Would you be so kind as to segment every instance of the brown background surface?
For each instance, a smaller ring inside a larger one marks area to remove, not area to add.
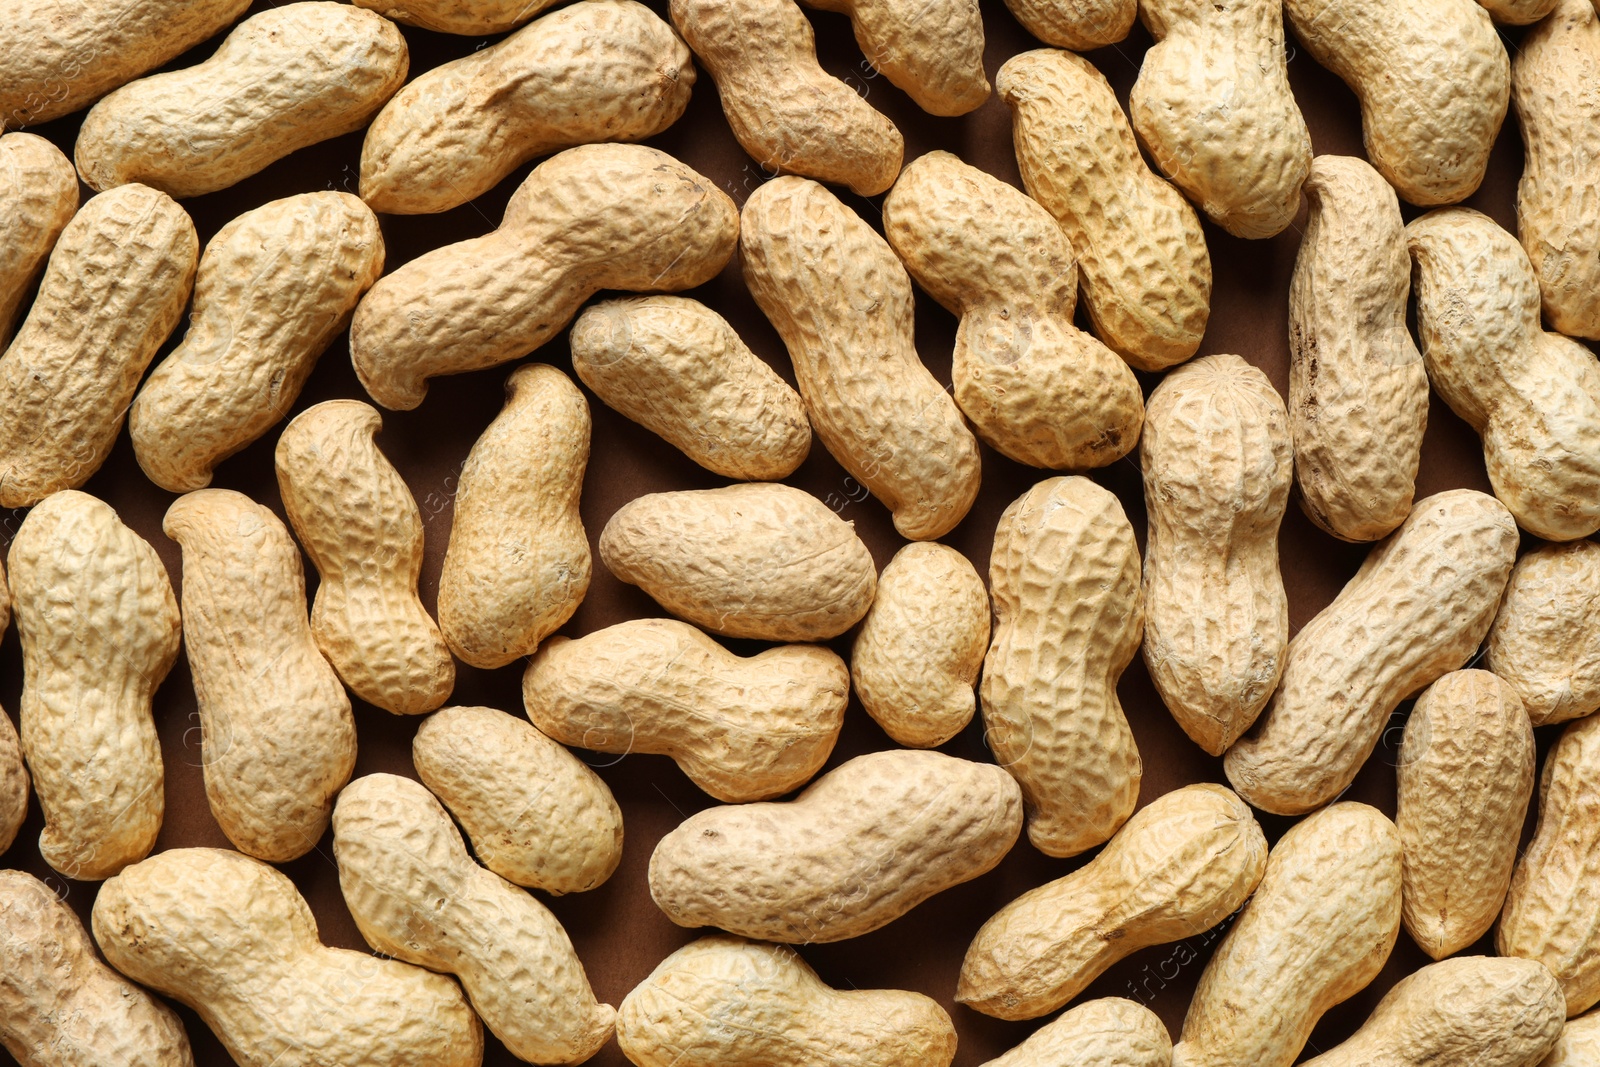
[[[1045,858],[1023,840],[994,872],[936,897],[881,931],[851,941],[802,948],[802,955],[835,987],[899,987],[931,994],[950,1010],[961,1038],[956,1064],[980,1064],[1017,1044],[1039,1024],[997,1021],[952,1003],[960,959],[977,927],[1006,901],[1087,861]],[[644,872],[654,843],[686,816],[712,803],[663,756],[582,754],[612,787],[625,813],[627,849],[611,881],[588,894],[546,900],[570,933],[599,997],[615,1005],[667,954],[698,935],[669,923],[649,898]],[[420,590],[431,611],[451,519],[456,474],[473,442],[499,410],[506,367],[436,381],[416,411],[385,414],[379,444],[408,481],[427,523],[427,549]],[[1287,390],[1286,294],[1305,215],[1275,239],[1248,243],[1205,225],[1216,279],[1210,323],[1200,353],[1239,352]],[[862,92],[906,133],[906,159],[942,147],[1019,186],[1006,108],[993,98],[975,113],[957,119],[931,118],[865,64],[843,15],[811,12],[824,65]],[[712,487],[722,481],[590,397],[595,429],[581,512],[592,541],[618,506],[647,491]],[[208,810],[202,786],[200,733],[187,661],[181,658],[155,699],[166,769],[166,820],[156,849],[193,845],[230,847]],[[356,191],[360,133],[304,150],[228,190],[185,202],[205,243],[228,219],[275,198],[328,188]],[[1137,657],[1118,688],[1145,763],[1141,805],[1186,782],[1224,780],[1220,764],[1188,741],[1165,711]],[[1218,933],[1146,950],[1113,967],[1083,997],[1127,996],[1152,1006],[1177,1038],[1188,1001]],[[714,87],[702,71],[686,116],[653,143],[710,176],[739,203],[767,176],[739,150],[721,115]],[[1294,630],[1330,601],[1356,569],[1366,549],[1337,542],[1312,526],[1292,503],[1282,529],[1281,557]],[[1362,154],[1359,112],[1351,91],[1297,47],[1291,35],[1290,79],[1319,153]],[[104,468],[86,485],[156,547],[178,587],[181,556],[159,527],[172,497],[141,475],[125,433]],[[527,166],[479,200],[440,216],[383,216],[389,270],[435,247],[492,230]],[[883,565],[901,544],[883,507],[861,493],[819,444],[791,482],[840,507]],[[1475,435],[1434,396],[1417,496],[1455,487],[1488,488]],[[946,539],[986,574],[994,526],[1003,507],[1045,474],[1007,461],[985,447],[983,492],[966,520]],[[341,899],[329,836],[314,851],[283,868],[307,897],[329,945],[366,948]],[[745,292],[736,258],[716,281],[693,293],[731,320],[750,345],[793,381],[782,344]],[[409,745],[418,723],[357,703],[358,775],[384,771],[413,776]],[[1404,932],[1386,970],[1368,989],[1325,1015],[1305,1054],[1327,1049],[1354,1031],[1387,987],[1426,961]],[[625,619],[663,614],[645,594],[612,578],[597,559],[592,589],[563,633],[577,636]],[[1514,229],[1514,192],[1522,161],[1515,119],[1509,115],[1481,190],[1467,202]],[[282,514],[272,463],[275,432],[221,466],[214,484],[246,492]],[[86,920],[97,886],[63,880],[43,863],[35,846],[42,823],[35,803],[23,830],[0,862],[45,877]],[[460,665],[452,704],[485,704],[520,713],[520,664],[489,672]],[[1408,704],[1403,705],[1348,795],[1393,813],[1395,752]],[[918,293],[917,347],[933,373],[948,385],[955,319]],[[324,356],[294,411],[335,396],[364,398],[341,338]],[[983,0],[989,77],[1013,54],[1035,46],[998,0]],[[491,38],[453,37],[402,27],[411,48],[411,76],[491,42]],[[1137,24],[1128,40],[1090,55],[1125,100],[1150,38]],[[1144,515],[1137,453],[1091,476],[1119,496],[1143,543]],[[893,745],[853,701],[830,767],[861,753]],[[20,648],[12,632],[0,644],[0,701],[14,716],[21,688]],[[227,1065],[229,1057],[193,1012],[180,1008],[200,1065]],[[966,758],[988,759],[977,721],[943,750]],[[81,113],[37,128],[70,155]],[[571,372],[564,334],[533,356]],[[0,512],[0,541],[7,547],[24,513]],[[612,1042],[590,1062],[609,1067],[627,1062]],[[881,202],[844,198],[877,226]],[[220,36],[171,64],[185,67],[210,55]],[[486,1063],[516,1063],[490,1036]],[[1263,817],[1274,841],[1293,820]],[[1147,394],[1157,377],[1140,375]],[[666,0],[648,0],[664,17]],[[847,655],[849,636],[833,645]]]

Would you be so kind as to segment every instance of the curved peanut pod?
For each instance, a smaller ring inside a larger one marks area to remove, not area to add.
[[[240,216],[224,226],[208,244],[199,264],[189,328],[182,343],[151,372],[129,409],[128,426],[137,461],[150,479],[171,492],[186,492],[208,486],[215,466],[268,432],[290,409],[324,350],[347,325],[356,303],[382,272],[385,250],[377,219],[356,197],[340,192],[315,192],[277,200]]]
[[[334,816],[334,849],[342,894],[365,940],[377,951],[409,963],[456,975],[485,1026],[519,1059],[538,1064],[577,1064],[589,1058],[612,1037],[614,1008],[597,1002],[570,940],[557,919],[529,893],[475,864],[450,816],[420,783],[388,773],[360,777],[340,793]]]
[[[62,231],[79,207],[78,178],[70,160],[47,139],[28,133],[13,133],[0,136],[0,346],[8,342],[32,281],[41,270]]]
[[[52,493],[82,485],[100,468],[119,434],[129,404],[150,361],[181,318],[195,274],[199,242],[192,222],[184,210],[164,194],[138,184],[92,197],[65,227],[52,252],[32,308],[0,361],[0,507],[30,507]]]
[[[186,647],[200,714],[204,778],[210,809],[226,835],[244,853],[271,862],[285,862],[309,852],[327,829],[335,796],[348,780],[356,758],[356,732],[348,698],[336,674],[318,649],[307,620],[301,553],[280,520],[267,508],[236,492],[212,489],[182,496],[168,509],[162,530],[183,547],[182,612]]]
[[[1496,23],[1507,25],[1528,25],[1539,21],[1556,9],[1559,5],[1559,0],[1479,0],[1480,4],[1488,11]]]
[[[376,11],[395,22],[449,34],[482,36],[502,33],[513,29],[559,2],[559,0],[363,0],[357,6]]]
[[[1600,1061],[1600,1013],[1592,1012],[1585,1015],[1568,1020],[1559,1039],[1547,1057],[1538,1067],[1587,1067]]]
[[[606,144],[572,148],[540,163],[512,196],[500,227],[486,236],[448,245],[416,258],[378,281],[358,306],[351,325],[351,357],[362,384],[380,405],[393,409],[414,409],[425,397],[428,378],[486,368],[523,357],[555,337],[591,295],[602,289],[666,291],[700,286],[721,271],[736,247],[739,221],[736,206],[711,181],[661,151],[641,146]]]
[[[1376,546],[1338,596],[1290,640],[1281,683],[1255,727],[1228,750],[1223,768],[1234,789],[1254,806],[1275,814],[1301,814],[1332,801],[1351,783],[1376,744],[1390,715],[1402,700],[1469,661],[1487,633],[1515,558],[1518,536],[1508,511],[1492,497],[1472,490],[1451,490],[1419,501],[1398,531]]]
[[[1139,438],[1144,406],[1139,384],[1124,360],[1072,324],[1078,284],[1074,253],[1051,214],[1011,186],[943,151],[919,157],[903,171],[884,204],[884,234],[919,285],[961,320],[954,349],[952,375],[955,400],[985,442],[1012,460],[1048,469],[1079,469],[1104,466],[1129,453]]]
[[[591,555],[577,506],[589,452],[590,418],[586,399],[563,373],[545,364],[532,364],[515,369],[506,382],[506,406],[473,446],[461,470],[451,532],[439,580],[438,611],[440,629],[450,649],[464,661],[480,668],[496,668],[533,653],[541,642],[569,619],[586,594],[591,574]]]
[[[148,854],[161,827],[164,808],[163,765],[151,708],[153,693],[173,665],[180,646],[180,614],[165,570],[152,547],[120,521],[110,506],[87,494],[70,490],[50,496],[28,512],[10,548],[10,585],[23,652],[21,742],[45,821],[38,849],[48,864],[72,879],[101,880]]]
[[[1028,1039],[1000,1057],[986,1062],[982,1067],[1057,1067],[1066,1063],[1078,1067],[1171,1067],[1172,1042],[1165,1026],[1154,1012],[1130,1000],[1109,997],[1081,1003],[1035,1031]]]
[[[375,117],[363,141],[360,169],[360,195],[377,212],[407,214],[441,212],[464,204],[493,188],[527,160],[577,145],[597,141],[637,141],[662,132],[682,115],[696,77],[689,50],[664,20],[634,0],[583,0],[537,20],[501,42],[429,70],[401,89]]]
[[[927,113],[942,116],[957,116],[973,111],[987,99],[991,90],[983,67],[984,31],[978,0],[802,0],[811,8],[842,13],[850,17],[858,45],[872,67],[914,100]]]
[[[416,595],[424,545],[421,515],[407,485],[373,441],[382,423],[378,411],[356,400],[332,400],[311,407],[292,420],[279,438],[275,459],[279,488],[290,523],[321,577],[312,608],[311,627],[318,646],[344,682],[359,698],[396,714],[419,714],[435,709],[447,699],[454,685],[454,665],[444,639]]]
[[[197,65],[140,79],[110,94],[91,109],[80,130],[73,155],[86,183],[99,191],[136,181],[183,199],[227,188],[297,150],[362,128],[404,82],[408,66],[407,43],[393,23],[373,13],[341,3],[303,2],[270,8],[242,22],[208,59]]]
[[[1486,666],[1516,690],[1535,727],[1583,717],[1600,710],[1600,543],[1584,540],[1537,546],[1523,556],[1514,567],[1486,644]]]
[[[957,526],[977,495],[981,474],[978,445],[956,405],[918,357],[913,340],[913,296],[907,272],[883,238],[820,184],[789,176],[763,184],[744,204],[741,244],[743,272],[749,291],[786,344],[813,428],[833,457],[893,512],[896,530],[908,539],[935,539]]]
[[[1016,20],[1032,35],[1047,45],[1075,51],[1085,51],[1120,42],[1128,35],[1137,14],[1137,0],[1005,0],[1005,5]]]

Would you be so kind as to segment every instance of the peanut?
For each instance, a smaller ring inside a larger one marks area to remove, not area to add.
[[[918,993],[895,990],[836,990],[828,987],[793,949],[715,934],[690,943],[666,958],[623,1002],[617,1018],[617,1042],[628,1059],[639,1067],[731,1067],[759,1063],[783,1064],[787,1067],[950,1067],[958,1041],[949,1017],[936,1002]]]
[[[822,776],[793,800],[717,807],[693,815],[658,842],[649,865],[650,894],[669,919],[683,927],[716,926],[734,934],[788,943],[833,942],[866,934],[893,921],[933,895],[992,870],[1015,843],[1023,825],[1022,799],[1015,783],[999,768],[931,752],[893,750],[860,755]]]
[[[1406,305],[1410,288],[1410,262],[1398,200],[1392,187],[1365,160],[1325,154],[1314,159],[1304,189],[1310,211],[1291,279],[1289,306],[1289,413],[1301,507],[1316,526],[1346,541],[1374,541],[1395,529],[1411,510],[1428,410],[1428,382],[1421,355],[1406,325]]]
[[[1330,802],[1350,784],[1374,748],[1389,717],[1402,700],[1469,661],[1486,635],[1514,561],[1518,537],[1509,513],[1496,499],[1472,490],[1452,490],[1420,500],[1397,532],[1371,550],[1359,570],[1333,601],[1296,634],[1288,646],[1281,684],[1254,728],[1227,751],[1223,768],[1234,789],[1254,806],[1275,814],[1300,814]]]
[[[312,912],[289,879],[271,866],[230,851],[206,848],[171,849],[130,867],[101,887],[92,911],[92,930],[108,961],[123,974],[194,1009],[240,1067],[316,1067],[333,1063],[394,1067],[477,1067],[484,1051],[481,1026],[453,979],[400,962],[321,944]]]
[[[1523,528],[1548,540],[1572,540],[1600,531],[1600,367],[1593,352],[1578,342],[1541,329],[1539,290],[1526,253],[1510,235],[1489,218],[1468,208],[1432,211],[1408,225],[1407,236],[1415,265],[1418,332],[1430,382],[1455,412],[1481,434],[1490,484]]]
[[[904,144],[900,131],[851,87],[827,73],[817,61],[813,29],[793,0],[670,0],[671,20],[716,84],[725,119],[742,148],[768,174],[783,172],[846,185],[859,195],[873,196],[889,188],[901,168]]]
[[[280,436],[275,455],[278,482],[287,517],[321,576],[310,619],[315,641],[348,688],[361,699],[396,714],[419,714],[441,706],[454,686],[454,664],[440,632],[417,597],[417,582],[422,562],[423,532],[420,513],[406,484],[372,440],[382,424],[378,412],[357,400],[332,400],[311,407],[291,421]]]
[[[1116,682],[1139,648],[1143,624],[1138,549],[1132,529],[1115,495],[1083,477],[1058,477],[1040,482],[1005,509],[996,530],[989,572],[996,621],[979,691],[987,741],[996,758],[1020,782],[1029,812],[1028,836],[1036,848],[1051,856],[1071,856],[1107,841],[1135,810],[1143,766],[1116,693]]]
[[[547,737],[524,720],[488,707],[445,707],[422,722],[412,743],[413,760],[419,776],[461,825],[483,866],[511,882],[557,895],[591,889],[605,882],[617,868],[623,845],[622,815],[606,783],[564,747]]]
[[[1535,727],[1583,717],[1600,710],[1600,544],[1585,540],[1561,544],[1544,544],[1531,549],[1516,563],[1486,643],[1486,666],[1516,689]]]
[[[847,14],[852,22],[856,39],[869,64],[931,115],[956,116],[976,110],[988,97],[991,90],[983,67],[984,31],[978,0],[807,0],[808,7]]]
[[[675,296],[618,298],[590,306],[575,320],[569,337],[573,368],[578,377],[609,406],[669,442],[706,469],[732,479],[776,482],[792,474],[810,453],[811,429],[801,397],[770,366],[753,353],[719,314],[694,300]]]
[[[1294,824],[1270,852],[1263,878],[1206,966],[1188,1009],[1180,1041],[1174,1049],[1173,1067],[1287,1067],[1296,1060],[1322,1013],[1360,991],[1380,973],[1397,939],[1401,915],[1401,845],[1394,825],[1377,810],[1361,804],[1343,801]]]
[[[1086,60],[1070,52],[1042,49],[1011,57],[996,76],[997,95],[1010,107],[1018,165],[1027,192],[1057,219],[1078,259],[1083,297],[1096,335],[1138,370],[1160,370],[1187,359],[1196,352],[1208,320],[1212,277],[1204,235],[1194,210],[1176,189],[1147,169],[1128,121],[1106,79]]]
[[[440,629],[450,649],[464,661],[479,668],[496,668],[533,653],[542,641],[567,621],[583,600],[591,576],[591,555],[577,506],[589,452],[590,418],[586,399],[564,374],[549,365],[530,364],[515,369],[506,382],[506,406],[475,443],[460,472],[451,531],[439,581],[438,610]]]
[[[1241,906],[1260,881],[1267,861],[1267,840],[1248,807],[1226,788],[1208,783],[1187,786],[1166,794],[1135,814],[1095,859],[1068,875],[1027,892],[990,917],[972,941],[963,960],[956,1000],[1003,1020],[1040,1017],[1067,1004],[1113,964],[1141,948],[1184,939],[1215,926]]]
[[[977,494],[981,473],[978,447],[957,406],[918,358],[913,341],[913,296],[907,272],[883,238],[820,184],[789,176],[765,184],[747,199],[742,214],[741,252],[744,277],[752,296],[785,342],[808,413],[818,436],[842,466],[892,511],[897,532],[911,540],[934,539],[952,530],[965,516]]]
[[[428,377],[486,368],[523,357],[555,337],[591,295],[602,289],[667,290],[691,288],[711,280],[728,261],[737,243],[738,214],[733,202],[706,178],[662,152],[644,146],[605,144],[572,148],[541,163],[512,195],[500,227],[488,235],[434,249],[379,280],[358,306],[350,330],[351,357],[362,384],[379,404],[394,409],[414,409],[425,396]]]
[[[1120,42],[1128,35],[1137,13],[1137,0],[1005,0],[1005,5],[1016,20],[1032,35],[1044,43],[1058,48],[1085,51]]]
[[[666,22],[634,0],[584,0],[538,19],[503,41],[427,71],[400,90],[375,117],[362,145],[360,194],[376,212],[408,214],[440,212],[465,204],[491,189],[523,163],[542,155],[594,141],[637,141],[662,132],[682,115],[696,77],[689,51]]]
[[[69,490],[49,496],[30,511],[17,532],[10,551],[10,585],[22,647],[21,742],[45,822],[39,841],[40,854],[52,868],[74,879],[101,880],[149,854],[164,817],[163,764],[152,714],[152,695],[176,660],[180,642],[180,613],[162,563],[151,546],[121,522],[110,506],[85,493]]]
[[[515,28],[560,0],[363,0],[356,5],[376,11],[393,21],[442,33],[480,36],[502,33]]]
[[[121,430],[125,412],[150,361],[180,319],[194,279],[199,242],[190,216],[163,193],[135,184],[93,197],[61,231],[30,312],[0,360],[0,508],[30,507],[55,491],[81,486],[103,463]]]
[[[397,959],[458,976],[484,1025],[519,1059],[538,1064],[577,1064],[590,1057],[611,1037],[615,1011],[597,1002],[567,934],[554,916],[528,893],[475,864],[449,815],[420,783],[390,774],[374,774],[355,780],[340,793],[334,816],[334,849],[343,896],[364,938],[376,950]]]
[[[1560,0],[1479,0],[1480,4],[1486,9],[1497,23],[1509,25],[1527,25],[1540,21],[1558,6]]]
[[[1169,1034],[1158,1016],[1148,1009],[1127,999],[1109,997],[1083,1002],[1035,1031],[1028,1039],[1010,1051],[986,1063],[982,1067],[1056,1067],[1065,1063],[1077,1067],[1170,1067],[1172,1048]]]
[[[1072,323],[1079,281],[1073,251],[1052,216],[1018,190],[942,151],[921,156],[904,170],[884,203],[884,234],[920,286],[960,319],[953,358],[954,399],[986,443],[1017,462],[1053,469],[1081,469],[1107,465],[1127,454],[1138,440],[1144,405],[1137,380],[1123,360]]]
[[[208,59],[194,66],[141,79],[112,92],[91,109],[80,129],[73,155],[85,182],[98,191],[137,181],[182,199],[228,188],[301,148],[361,129],[405,81],[409,61],[405,39],[391,22],[371,12],[340,3],[302,2],[271,8],[240,23]]]
[[[287,529],[269,509],[234,491],[212,489],[181,496],[168,510],[162,528],[183,550],[182,617],[185,643],[200,714],[204,778],[210,809],[230,841],[246,854],[272,862],[285,862],[307,853],[327,830],[335,796],[348,780],[356,758],[356,730],[346,692],[316,645],[307,618],[301,556]]]
[[[852,528],[813,496],[779,483],[747,483],[706,490],[654,493],[636,499],[617,511],[605,525],[599,541],[600,558],[619,580],[637,585],[674,614],[721,635],[784,642],[805,642],[829,639],[845,632],[865,615],[873,599],[877,578],[871,554]]]
[[[9,715],[0,708],[0,854],[4,854],[14,841],[26,817],[28,805],[29,779],[19,737]],[[10,623],[11,597],[3,563],[0,563],[0,637]]]
[[[1423,206],[1454,203],[1472,194],[1480,185],[1509,101],[1509,60],[1488,13],[1474,0],[1418,0],[1401,8],[1381,0],[1285,0],[1284,11],[1297,37],[1316,61],[1344,80],[1360,101],[1366,156],[1405,200]]]
[[[1600,1012],[1592,1012],[1586,1015],[1568,1020],[1559,1039],[1545,1060],[1541,1061],[1539,1067],[1589,1067],[1600,1062]]]
[[[128,427],[137,460],[152,481],[174,493],[207,487],[217,464],[268,432],[294,403],[321,354],[348,323],[356,303],[382,272],[385,250],[376,216],[353,195],[318,191],[271,202],[231,221],[209,242],[200,261],[189,328],[182,343],[153,370],[129,408]]]
[[[42,268],[62,231],[79,207],[78,179],[72,164],[51,142],[30,133],[0,134],[0,346],[9,341],[31,284]]]
[[[1171,371],[1150,396],[1142,447],[1144,493],[1149,520],[1143,591],[1145,605],[1144,656],[1157,691],[1185,733],[1211,755],[1220,755],[1253,723],[1280,681],[1288,638],[1288,605],[1278,564],[1278,533],[1292,482],[1292,447],[1285,404],[1265,374],[1235,355],[1211,355]]]

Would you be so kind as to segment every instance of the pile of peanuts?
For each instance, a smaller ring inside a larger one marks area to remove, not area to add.
[[[866,936],[1023,848],[1089,860],[1007,902],[971,936],[953,996],[968,1011],[1045,1023],[989,1067],[1290,1067],[1325,1013],[1374,982],[1404,930],[1428,958],[1316,1067],[1598,1067],[1600,1003],[1600,506],[1600,362],[1582,339],[1600,340],[1600,20],[1593,0],[1004,0],[824,0],[804,4],[848,17],[867,68],[936,117],[1004,103],[1024,191],[944,150],[909,161],[896,123],[818,62],[811,19],[794,0],[509,0],[301,0],[247,14],[248,0],[9,0],[0,10],[0,247],[0,507],[23,509],[0,584],[0,629],[15,614],[24,662],[19,731],[0,713],[0,854],[37,803],[42,861],[95,893],[88,930],[52,883],[0,869],[0,1042],[23,1067],[180,1067],[196,1061],[172,1000],[190,1008],[241,1067],[478,1067],[491,1035],[528,1064],[582,1064],[612,1041],[638,1067],[950,1067],[958,1050],[951,1014],[922,991],[831,989],[792,947]],[[675,925],[716,930],[670,954],[615,1007],[600,1001],[563,925],[539,897],[594,890],[619,870],[624,814],[604,779],[573,751],[667,756],[714,801],[660,839],[648,861],[649,896]],[[411,488],[377,443],[381,414],[425,405],[430,378],[500,367],[540,352],[505,376],[505,401],[462,465],[433,613],[418,594],[426,527]],[[612,513],[593,544],[607,573],[654,599],[662,614],[565,637],[595,570],[579,507],[591,447],[591,399],[635,421],[727,485],[642,495]],[[1214,278],[1203,218],[1237,239],[1272,238],[1298,219],[1307,208],[1288,300],[1289,398],[1240,354],[1204,354]],[[157,848],[165,772],[152,701],[182,649],[198,703],[209,811],[233,848]],[[307,192],[253,207],[201,244],[181,200],[228,189],[301,149],[364,129],[357,192]],[[1141,1002],[1079,996],[1120,960],[1222,926],[1176,1038]],[[1116,685],[1140,650],[1162,704],[1219,776],[1139,803],[1143,764]],[[1371,551],[1334,600],[1291,636],[1278,533],[1292,498],[1322,532]],[[711,179],[644,141],[682,119],[699,81],[764,179],[738,205]],[[1358,98],[1367,157],[1317,155],[1289,82],[1286,28]],[[181,598],[154,548],[85,487],[118,444],[125,423],[139,469],[172,499],[161,528],[182,550]],[[523,172],[498,228],[387,268],[380,217],[458,209]],[[791,484],[816,438],[907,541],[882,568],[840,509]],[[1480,436],[1488,486],[1415,498],[1428,413],[1442,402]],[[946,543],[977,501],[986,450],[1045,475],[999,516],[987,576]],[[344,901],[371,953],[327,946],[285,865],[329,836]],[[419,721],[411,748],[415,776],[358,776],[353,700]],[[1512,104],[1525,150],[1515,235],[1468,207]],[[776,370],[715,309],[684,295],[722,275],[738,251],[743,283],[789,355]],[[1342,797],[1411,699],[1399,748],[1396,817]],[[959,320],[948,388],[925,366],[913,339],[914,286]],[[522,669],[523,712],[450,703],[457,666]],[[273,434],[278,499],[209,487],[219,465]],[[296,404],[322,353],[345,335],[364,399]],[[1152,39],[1125,108],[1086,51],[1123,41],[1137,17]],[[508,35],[411,78],[408,34]],[[896,746],[829,765],[853,699]],[[1142,543],[1117,496],[1084,472],[1137,463],[1148,517]],[[984,19],[1013,18],[1042,44],[985,71]],[[27,128],[84,110],[72,159]],[[986,760],[941,753],[981,715]],[[204,61],[150,73],[225,30]],[[1256,813],[1296,819],[1271,846]],[[1556,726],[1538,778],[1534,727]],[[1494,956],[1459,955],[1493,931]],[[308,611],[303,552],[320,578]]]

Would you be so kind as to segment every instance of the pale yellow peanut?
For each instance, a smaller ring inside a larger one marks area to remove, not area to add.
[[[1126,999],[1110,997],[1082,1002],[1038,1029],[1022,1043],[1001,1056],[986,1062],[982,1067],[1058,1067],[1066,1063],[1078,1067],[1171,1067],[1172,1044],[1165,1026],[1152,1010]]]
[[[989,97],[990,87],[983,67],[984,31],[978,0],[802,0],[810,7],[849,15],[857,41],[870,66],[913,99],[925,111],[938,116],[958,116],[973,111]]]
[[[560,0],[364,0],[356,5],[376,11],[393,21],[443,33],[465,35],[486,35],[502,33],[511,30],[556,4]]]
[[[1546,1058],[1540,1062],[1539,1067],[1593,1067],[1600,1062],[1600,1012],[1592,1012],[1568,1020],[1558,1040]]]
[[[1497,23],[1509,25],[1528,25],[1539,21],[1559,6],[1559,0],[1478,0]]]
[[[1005,0],[1005,5],[1016,20],[1031,34],[1047,45],[1077,51],[1085,51],[1120,42],[1128,35],[1137,14],[1137,0]]]
[[[30,133],[0,134],[0,346],[9,341],[31,284],[43,267],[62,230],[79,207],[78,178],[70,160],[48,140]]]
[[[1535,727],[1583,717],[1600,710],[1600,544],[1586,539],[1562,544],[1542,544],[1531,549],[1516,563],[1487,639],[1485,666],[1514,687]]]

